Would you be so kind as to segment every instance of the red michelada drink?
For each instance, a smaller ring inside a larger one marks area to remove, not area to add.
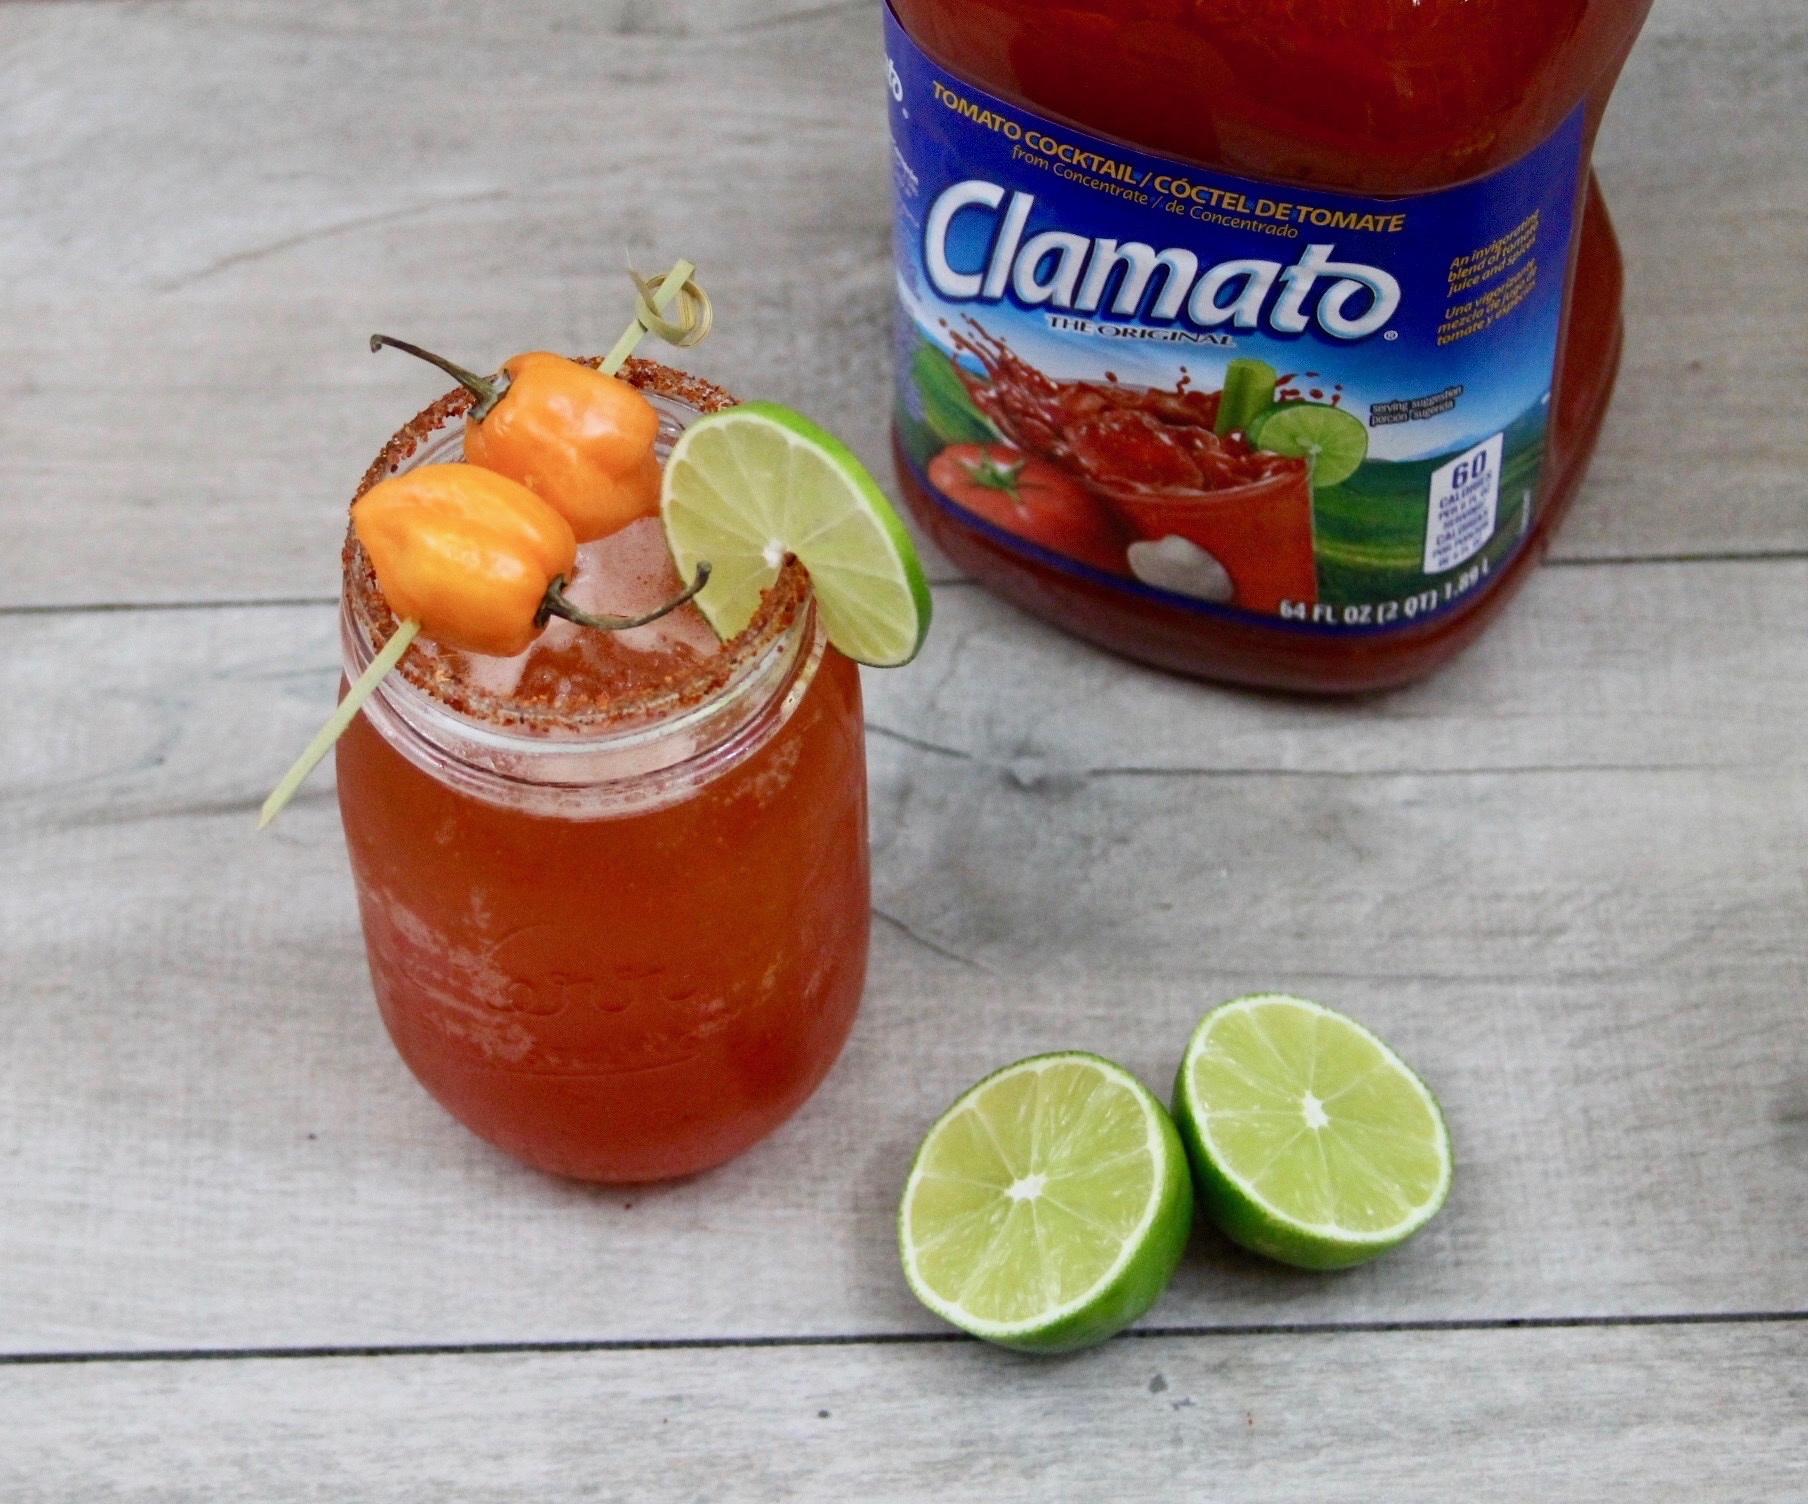
[[[1026,608],[1128,655],[1195,675],[1307,690],[1362,690],[1428,673],[1478,634],[1540,554],[1584,474],[1611,389],[1620,343],[1620,257],[1587,164],[1601,113],[1650,0],[1313,0],[1294,6],[1160,7],[1110,0],[1050,8],[1020,0],[891,0],[887,21],[899,284],[897,452],[904,494],[933,537],[962,567]]]
[[[479,1136],[545,1171],[604,1183],[664,1180],[712,1168],[759,1141],[799,1107],[831,1068],[850,1031],[865,979],[871,912],[860,666],[901,667],[919,652],[933,614],[929,586],[906,529],[856,455],[805,415],[769,401],[740,402],[712,384],[630,354],[647,332],[685,349],[708,334],[712,306],[682,258],[662,277],[636,281],[635,317],[606,357],[584,360],[527,350],[485,376],[403,339],[370,337],[443,370],[460,384],[397,432],[367,472],[350,509],[341,622],[345,677],[339,704],[262,805],[259,828],[273,822],[327,752],[336,751],[339,801],[377,1004],[400,1055],[434,1099]]]
[[[725,643],[691,604],[629,631],[594,631],[554,617],[524,650],[504,657],[418,641],[337,743],[338,792],[378,1007],[401,1056],[426,1089],[471,1131],[539,1168],[580,1179],[627,1182],[684,1176],[731,1158],[784,1122],[825,1076],[849,1035],[864,983],[870,922],[864,743],[858,670],[827,641],[809,574],[793,559],[784,564],[747,626]],[[681,585],[659,517],[650,515],[580,547],[566,594],[583,611],[635,615],[671,598]],[[398,624],[367,554],[354,537],[346,544],[342,630],[347,680],[356,679]],[[387,476],[460,459],[466,395],[458,393],[432,406],[391,441],[360,492]],[[690,418],[731,404],[726,392],[647,361],[633,361],[626,375],[659,410],[661,460]]]

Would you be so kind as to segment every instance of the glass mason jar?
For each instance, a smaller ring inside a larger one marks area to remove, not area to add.
[[[338,792],[378,1007],[403,1060],[436,1100],[476,1134],[537,1168],[589,1181],[628,1182],[678,1177],[722,1163],[773,1131],[812,1093],[844,1047],[863,989],[871,923],[862,703],[857,668],[825,642],[802,567],[791,562],[742,636],[683,672],[549,709],[493,694],[458,670],[458,657],[417,641],[336,747]],[[345,676],[354,680],[397,626],[359,544],[347,537],[342,625]],[[465,393],[446,396],[394,437],[359,488],[414,465],[460,459]],[[633,361],[626,374],[661,410],[661,460],[688,418],[732,403],[726,392],[648,361]]]

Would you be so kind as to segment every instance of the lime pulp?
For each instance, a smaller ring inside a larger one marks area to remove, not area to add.
[[[846,446],[804,416],[771,402],[750,402],[701,418],[689,426],[675,444],[664,468],[660,510],[679,575],[689,579],[703,560],[713,572],[695,602],[721,638],[730,639],[748,625],[789,554],[808,569],[820,616],[832,645],[858,662],[890,667],[910,661],[922,643],[931,615],[930,589],[909,535],[871,476]]]
[[[1150,1309],[1181,1259],[1191,1226],[1193,1194],[1183,1146],[1167,1111],[1128,1071],[1095,1055],[1069,1052],[1028,1058],[987,1077],[953,1104],[924,1138],[908,1177],[899,1212],[900,1251],[909,1286],[930,1310],[976,1336],[1017,1350],[1048,1353],[1073,1350],[1102,1341]]]
[[[1251,419],[1246,433],[1252,448],[1308,460],[1310,482],[1316,487],[1328,488],[1339,484],[1353,475],[1368,456],[1368,432],[1361,420],[1343,408],[1300,400],[1271,406]]]
[[[1328,1270],[1364,1262],[1399,1245],[1432,1218],[1447,1197],[1451,1176],[1450,1140],[1436,1099],[1416,1074],[1374,1034],[1339,1013],[1295,996],[1263,994],[1233,1000],[1205,1015],[1191,1039],[1175,1085],[1174,1114],[1192,1163],[1201,1205],[1229,1238],[1254,1251],[1300,1267]]]

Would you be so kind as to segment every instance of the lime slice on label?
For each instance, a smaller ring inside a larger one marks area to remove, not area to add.
[[[1425,1224],[1443,1204],[1450,1185],[1452,1153],[1437,1100],[1408,1066],[1374,1034],[1332,1010],[1296,997],[1267,993],[1233,1000],[1208,1014],[1195,1030],[1176,1080],[1175,1115],[1191,1158],[1202,1206],[1229,1238],[1257,1252],[1308,1269],[1334,1269],[1364,1262],[1396,1246]]]
[[[1251,419],[1247,435],[1252,448],[1308,460],[1312,485],[1322,488],[1336,486],[1353,475],[1368,455],[1368,432],[1361,420],[1342,408],[1302,401],[1271,406]]]
[[[805,417],[774,403],[750,402],[701,418],[687,428],[674,446],[664,468],[661,505],[667,538],[680,575],[689,579],[700,560],[712,565],[711,578],[695,602],[724,641],[743,631],[758,609],[761,593],[773,583],[787,553],[805,565],[830,642],[850,658],[879,667],[909,662],[922,643],[932,612],[928,585],[908,533],[870,475],[847,447]]]
[[[1033,1057],[999,1071],[968,1091],[937,1122],[916,1154],[898,1215],[904,1273],[914,1293],[932,1311],[976,1336],[1019,1350],[1045,1353],[1073,1350],[1102,1341],[1147,1311],[1172,1277],[1190,1233],[1193,1196],[1183,1147],[1167,1111],[1128,1071],[1094,1055],[1072,1052]]]

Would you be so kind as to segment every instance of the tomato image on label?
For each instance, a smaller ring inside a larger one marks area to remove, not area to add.
[[[1126,552],[1123,534],[1083,484],[1053,464],[1002,444],[967,443],[948,446],[929,463],[928,477],[938,492],[960,507],[1018,537],[1095,567],[1120,574],[1125,570]]]

